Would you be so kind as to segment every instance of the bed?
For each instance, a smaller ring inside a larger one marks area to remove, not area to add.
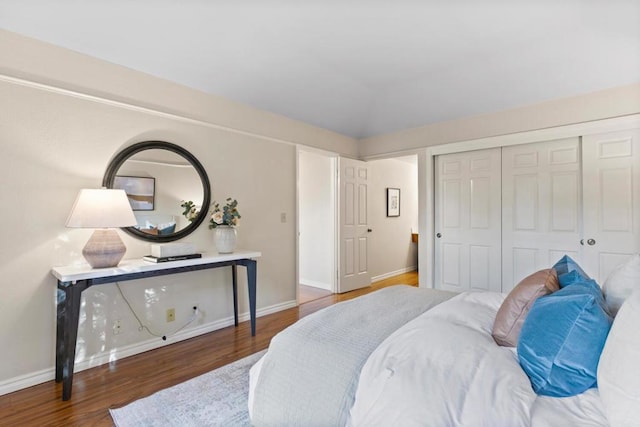
[[[564,426],[640,426],[640,371],[635,367],[640,355],[640,335],[636,330],[640,320],[640,291],[614,280],[609,287],[611,298],[621,307],[615,322],[599,285],[594,292],[593,284],[572,260],[564,258],[564,265],[532,274],[507,294],[487,292],[452,293],[406,286],[390,287],[356,299],[334,305],[304,318],[274,337],[267,353],[250,371],[249,412],[253,426],[526,426],[541,427]],[[556,329],[574,312],[578,314],[569,327],[559,329],[569,334],[558,341],[557,333],[539,333]],[[630,272],[621,266],[617,273],[628,278]],[[548,310],[557,310],[562,316],[553,317]],[[640,260],[634,260],[640,279]]]

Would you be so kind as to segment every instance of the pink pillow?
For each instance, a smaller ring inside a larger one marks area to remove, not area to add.
[[[558,277],[555,269],[551,268],[536,272],[525,278],[509,293],[497,313],[493,328],[492,336],[498,345],[512,347],[516,347],[522,326],[527,315],[535,300],[540,297],[559,290],[559,286]]]

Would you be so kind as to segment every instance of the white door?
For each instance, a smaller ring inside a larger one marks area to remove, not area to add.
[[[581,264],[581,211],[580,144],[579,137],[567,139],[505,147],[502,152],[502,193],[503,207],[502,212],[503,292],[508,292],[523,278],[536,271],[550,267],[566,253]]]
[[[436,188],[435,195],[436,205],[435,217],[434,274],[436,287],[445,290],[460,291],[473,289],[482,290],[501,291],[501,209],[500,148],[443,155],[436,158],[435,181]]]
[[[614,267],[628,260],[629,255],[640,251],[640,129],[631,130],[583,137],[582,143],[583,159],[584,205],[584,233],[583,237],[584,265],[587,274],[602,284]]]
[[[369,239],[370,231],[368,227],[368,168],[365,162],[344,158],[339,158],[339,175],[339,222],[340,226],[339,249],[338,294],[371,285],[371,276],[368,265],[369,245]]]

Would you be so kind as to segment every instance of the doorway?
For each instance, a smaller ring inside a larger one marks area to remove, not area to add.
[[[312,149],[299,147],[297,151],[298,213],[298,283],[297,296],[299,304],[336,293],[337,268],[336,264],[337,254],[337,223],[336,182],[337,154]]]
[[[371,262],[371,281],[376,282],[417,270],[418,260],[418,224],[419,220],[418,163],[417,154],[406,154],[401,156],[370,160],[368,164],[371,172],[369,223],[373,231],[372,235],[370,256]],[[389,189],[399,194],[399,211],[389,212]]]

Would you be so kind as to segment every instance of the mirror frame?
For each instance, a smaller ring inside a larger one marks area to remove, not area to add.
[[[203,191],[203,197],[202,208],[207,207],[206,210],[202,210],[196,219],[189,224],[188,226],[169,235],[152,235],[141,231],[133,227],[123,227],[122,230],[131,235],[140,239],[156,243],[174,241],[186,237],[198,228],[208,215],[208,208],[211,202],[211,189],[209,179],[203,166],[192,154],[185,149],[175,144],[163,141],[143,141],[132,145],[124,149],[115,155],[108,165],[103,179],[102,186],[108,188],[113,188],[113,184],[118,171],[123,164],[132,156],[143,151],[153,149],[160,149],[174,152],[189,161],[196,171],[202,183]]]

